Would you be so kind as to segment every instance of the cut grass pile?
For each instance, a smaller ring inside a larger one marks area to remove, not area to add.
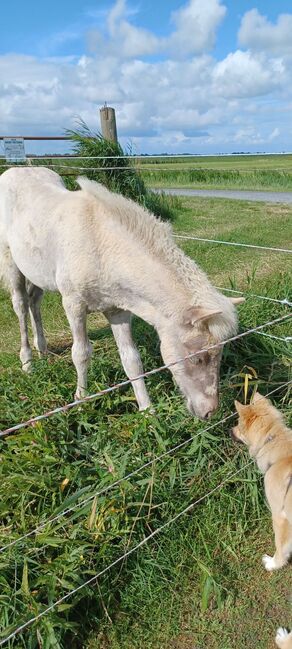
[[[243,378],[252,366],[257,372],[259,387],[263,394],[290,378],[290,351],[287,344],[252,335],[225,348],[222,370],[220,410],[208,425],[190,417],[167,371],[146,381],[156,408],[156,415],[138,413],[131,388],[112,393],[82,407],[44,421],[2,441],[0,469],[2,492],[0,507],[0,546],[7,544],[68,507],[80,503],[80,507],[0,555],[0,637],[98,573],[143,538],[249,461],[247,452],[230,440],[230,423],[206,431],[207,427],[233,411],[233,398],[243,399]],[[73,648],[102,649],[190,649],[194,646],[227,649],[254,649],[267,649],[278,624],[289,624],[288,588],[277,575],[267,576],[260,564],[260,555],[273,547],[271,524],[264,502],[262,480],[252,464],[192,511],[98,580],[96,585],[82,589],[9,644],[10,648],[43,649]],[[44,319],[50,348],[58,355],[35,360],[35,371],[30,377],[20,372],[18,358],[18,327],[7,295],[0,292],[0,429],[72,399],[76,378],[70,357],[70,334],[58,296],[45,296]],[[287,244],[289,210],[235,202],[184,200],[182,210],[176,214],[175,228],[209,237],[217,230],[219,237],[278,246]],[[290,297],[286,256],[187,242],[181,245],[206,269],[215,283],[275,297]],[[125,378],[110,331],[102,316],[89,316],[89,335],[94,347],[89,387],[92,392]],[[251,298],[239,310],[242,330],[286,313],[285,307]],[[161,364],[158,340],[149,326],[136,320],[134,329],[146,370]],[[82,506],[82,500],[193,435],[193,442],[110,490]],[[290,418],[289,389],[280,389],[273,400]],[[278,335],[291,335],[288,323],[277,326]]]

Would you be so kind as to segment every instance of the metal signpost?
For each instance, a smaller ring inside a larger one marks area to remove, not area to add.
[[[19,137],[8,137],[3,139],[4,145],[5,157],[7,162],[25,162],[26,158],[23,138]]]

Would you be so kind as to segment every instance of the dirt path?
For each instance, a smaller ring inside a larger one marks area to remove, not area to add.
[[[292,204],[292,192],[279,192],[257,191],[229,190],[213,190],[195,189],[173,188],[164,188],[160,189],[153,189],[153,191],[158,193],[162,192],[166,194],[184,196],[216,197],[217,198],[227,198],[240,200],[257,201],[276,203],[287,203]]]

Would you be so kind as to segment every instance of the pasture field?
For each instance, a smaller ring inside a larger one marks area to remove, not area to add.
[[[263,170],[292,172],[292,154],[258,155],[252,155],[237,154],[239,155],[187,156],[171,157],[171,155],[164,157],[155,156],[149,160],[146,156],[141,158],[137,164],[142,164],[146,167],[155,165],[160,166],[165,165],[165,166],[189,168],[193,166],[201,166],[213,169],[231,170],[235,169],[239,171],[248,171],[251,169]]]
[[[141,180],[145,181],[146,187],[161,188],[242,189],[274,191],[292,191],[292,154],[266,155],[201,156],[161,157],[148,158],[147,156],[133,160],[129,158],[101,160],[89,157],[99,155],[123,155],[123,150],[114,148],[112,151],[105,148],[104,141],[99,145],[94,141],[92,146],[88,140],[78,136],[81,141],[81,147],[75,151],[80,155],[88,155],[88,159],[67,159],[49,158],[44,161],[36,159],[33,164],[40,165],[53,165],[54,170],[63,175],[69,187],[73,187],[72,182],[78,173],[83,173],[82,169],[88,167],[92,168],[87,173],[88,177],[106,183],[110,177],[109,187],[114,190],[123,186],[125,195],[131,197],[143,192]],[[148,196],[144,203],[156,213],[160,213],[164,206],[157,196]],[[170,218],[167,203],[165,209],[166,218]],[[133,172],[123,169],[130,166]],[[122,180],[123,175],[127,176],[126,181]],[[104,167],[111,167],[104,171]],[[81,170],[76,172],[76,167]],[[135,171],[139,172],[136,176]]]
[[[141,175],[146,184],[154,188],[172,187],[212,189],[244,189],[280,191],[292,190],[292,155],[286,154],[284,155],[259,155],[255,156],[249,155],[197,157],[190,158],[186,156],[179,159],[169,158],[157,158],[147,161],[147,157],[141,161],[143,169]]]
[[[261,565],[261,554],[273,551],[273,536],[269,513],[264,502],[262,477],[250,461],[246,450],[230,440],[230,422],[214,425],[233,411],[234,397],[243,400],[244,375],[252,374],[248,396],[256,384],[264,394],[291,378],[291,349],[287,343],[253,334],[225,347],[222,365],[220,409],[211,422],[200,422],[189,415],[167,371],[146,380],[156,409],[155,414],[138,413],[131,388],[120,390],[63,414],[44,420],[1,441],[0,546],[6,545],[67,508],[79,504],[75,510],[0,554],[0,638],[96,574],[184,508],[226,480],[224,486],[128,558],[104,574],[95,585],[83,588],[6,646],[13,649],[154,649],[272,649],[276,626],[292,625],[290,597],[292,590],[291,566],[275,574],[267,574]],[[7,294],[0,290],[0,429],[72,400],[76,379],[70,356],[71,334],[57,295],[45,296],[43,312],[50,353],[47,359],[35,359],[35,372],[29,376],[20,371],[18,356],[18,326]],[[191,235],[279,247],[291,247],[291,206],[214,199],[184,198],[175,209],[174,230]],[[203,267],[216,285],[291,301],[291,262],[288,254],[177,240],[187,253]],[[95,349],[89,378],[89,389],[91,393],[125,378],[108,324],[100,314],[89,316],[89,336]],[[239,309],[241,331],[288,313],[288,307],[250,297]],[[135,319],[134,329],[146,370],[161,364],[157,337],[146,324]],[[179,451],[149,466],[129,480],[125,475],[188,438],[195,437]],[[272,399],[291,422],[291,389],[281,388]],[[291,321],[265,330],[279,336],[291,336]],[[125,476],[120,484],[104,494],[93,497],[98,490]],[[81,500],[93,496],[84,506]]]

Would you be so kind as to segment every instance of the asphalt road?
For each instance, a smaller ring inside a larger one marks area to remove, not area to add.
[[[287,203],[292,204],[292,192],[277,192],[255,191],[227,190],[206,190],[202,189],[164,188],[160,189],[152,190],[158,193],[162,192],[166,194],[182,196],[195,196],[206,197],[227,198],[240,200],[257,201],[275,203]]]

